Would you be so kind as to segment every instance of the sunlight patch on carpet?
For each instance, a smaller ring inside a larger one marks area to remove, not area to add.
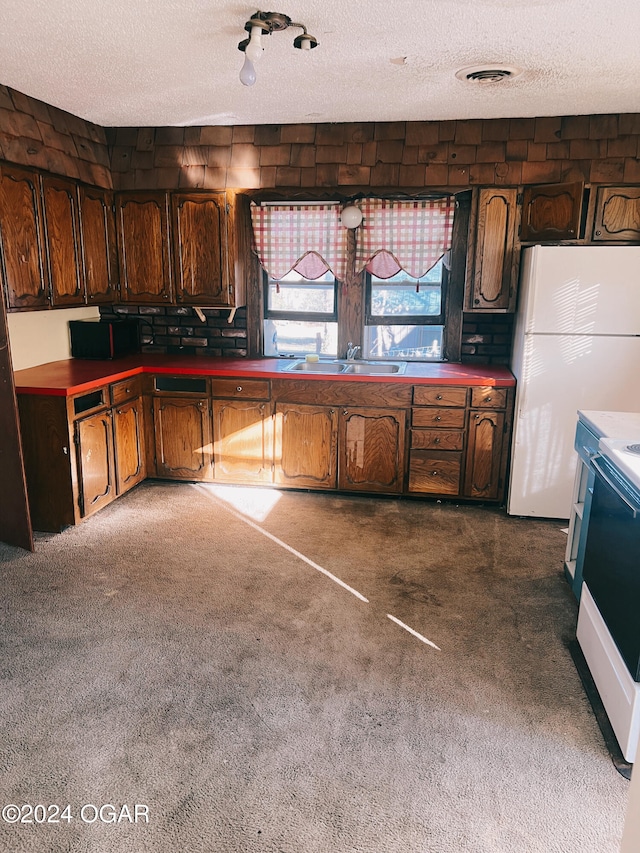
[[[418,639],[422,642],[430,646],[439,651],[441,651],[440,647],[430,640],[426,638],[410,627],[392,615],[387,613],[387,617],[396,624]]]
[[[217,484],[213,485],[205,484],[204,488],[245,516],[257,521],[264,521],[281,498],[281,493],[275,489],[244,487]]]
[[[302,561],[322,574],[365,603],[369,603],[368,599],[359,592],[323,567],[311,560],[303,554],[264,529],[241,513],[231,508],[227,501],[218,497],[216,491],[221,487],[204,484],[197,484],[193,487],[205,494],[216,503],[222,506],[235,517]]]

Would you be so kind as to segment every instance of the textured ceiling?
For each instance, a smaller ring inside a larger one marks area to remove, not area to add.
[[[246,36],[243,23],[255,13],[257,6],[222,0],[2,0],[0,7],[0,83],[104,126],[206,125],[431,120],[640,112],[640,0],[385,0],[346,3],[342,0],[288,0],[267,8],[304,23],[320,44],[309,53],[294,49],[291,42],[301,31],[292,29],[267,36],[265,53],[257,65],[257,84],[245,89],[237,79],[243,57],[236,44]],[[469,84],[454,77],[459,68],[476,65],[521,67],[520,77],[497,83]]]

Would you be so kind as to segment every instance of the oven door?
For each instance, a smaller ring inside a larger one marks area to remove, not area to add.
[[[595,475],[584,560],[584,579],[596,605],[634,681],[640,681],[640,496],[633,486],[605,457],[597,456],[591,462]]]

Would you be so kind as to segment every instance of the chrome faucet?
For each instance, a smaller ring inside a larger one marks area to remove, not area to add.
[[[360,346],[354,346],[353,342],[347,342],[346,357],[346,361],[354,361],[360,351]]]

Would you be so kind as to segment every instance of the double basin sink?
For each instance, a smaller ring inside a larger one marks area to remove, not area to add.
[[[407,366],[406,362],[390,362],[358,360],[337,360],[315,361],[297,360],[287,367],[286,371],[309,373],[352,375],[396,375],[404,373]]]

